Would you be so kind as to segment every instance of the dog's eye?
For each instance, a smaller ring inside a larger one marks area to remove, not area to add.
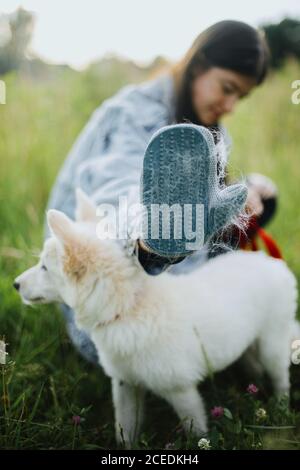
[[[47,271],[47,267],[44,265],[42,265],[41,268],[42,269],[45,271]]]

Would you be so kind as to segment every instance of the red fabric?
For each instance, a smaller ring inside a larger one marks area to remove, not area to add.
[[[250,220],[248,226],[246,233],[240,233],[239,240],[240,238],[239,248],[246,249],[250,246],[252,251],[257,251],[258,249],[257,238],[260,238],[264,244],[266,249],[270,255],[275,258],[282,259],[282,255],[280,250],[278,246],[271,236],[264,231],[258,224],[256,217],[253,216]]]
[[[265,232],[262,228],[259,228],[257,235],[262,239],[264,243],[266,248],[271,256],[275,258],[282,259],[282,255],[280,250],[278,246],[274,240],[272,239],[270,235]]]

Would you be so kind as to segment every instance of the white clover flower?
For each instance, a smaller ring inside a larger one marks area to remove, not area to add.
[[[262,420],[261,421],[266,419],[267,415],[267,413],[265,409],[261,408],[260,408],[256,410],[255,415],[258,420]]]
[[[211,449],[210,440],[203,438],[201,438],[198,443],[198,447],[202,450],[207,450]]]

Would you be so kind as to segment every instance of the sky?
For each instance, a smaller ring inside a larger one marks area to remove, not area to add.
[[[46,61],[54,63],[66,63],[78,69],[85,67],[89,62],[111,54],[116,54],[135,61],[141,65],[145,65],[158,55],[162,55],[171,60],[179,60],[200,32],[211,24],[224,19],[234,19],[244,21],[256,27],[265,22],[276,22],[287,16],[300,19],[300,0],[253,0],[249,1],[235,0],[204,1],[200,0],[20,0],[0,0],[0,13],[10,13],[20,6],[35,13],[36,20],[34,34],[31,46],[32,51]]]

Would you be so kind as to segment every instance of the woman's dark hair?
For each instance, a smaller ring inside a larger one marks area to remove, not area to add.
[[[245,23],[232,20],[224,20],[213,25],[198,35],[194,42],[181,61],[171,67],[171,71],[175,82],[176,96],[176,122],[181,122],[188,121],[197,124],[201,124],[198,119],[193,109],[191,95],[191,85],[194,78],[214,66],[231,70],[241,74],[255,79],[257,85],[261,84],[265,78],[268,70],[270,55],[266,41],[262,33]]]

